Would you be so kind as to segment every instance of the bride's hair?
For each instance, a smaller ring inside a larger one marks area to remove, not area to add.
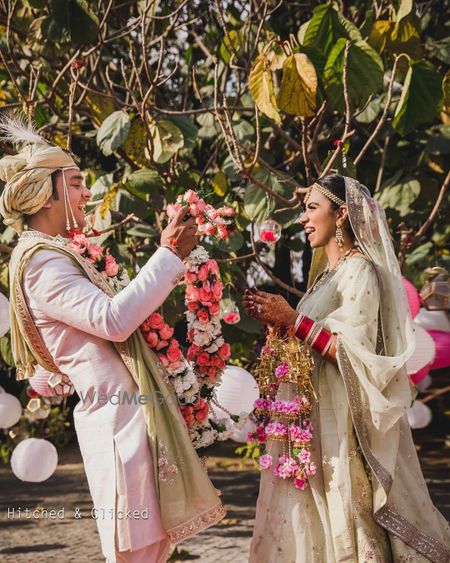
[[[344,177],[338,174],[328,174],[317,180],[317,183],[326,188],[331,192],[338,197],[343,201],[346,202],[346,189]],[[352,240],[355,240],[355,236],[351,227],[348,217],[345,223],[345,227]],[[336,203],[330,200],[331,208],[333,211],[338,210],[340,206]]]
[[[318,179],[317,182],[318,183],[330,191],[340,199],[345,202],[346,200],[346,190],[344,177],[338,174],[328,174]],[[331,204],[333,210],[337,210],[340,206],[334,202],[330,200]]]

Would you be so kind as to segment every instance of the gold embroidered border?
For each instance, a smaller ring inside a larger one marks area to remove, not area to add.
[[[337,356],[339,366],[347,392],[354,426],[360,447],[366,460],[385,491],[387,495],[392,485],[392,475],[384,468],[371,451],[364,423],[362,401],[356,377],[347,354],[339,338],[338,337],[337,348]],[[374,514],[375,521],[388,531],[394,534],[417,551],[435,563],[447,563],[450,559],[450,551],[437,539],[423,533],[403,517],[385,505]]]
[[[213,508],[193,518],[189,521],[177,527],[167,531],[170,540],[174,545],[200,532],[205,529],[218,523],[227,514],[223,505],[219,500],[219,503]]]

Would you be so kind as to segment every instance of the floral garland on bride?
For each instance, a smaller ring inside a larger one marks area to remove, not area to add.
[[[215,441],[228,438],[229,431],[217,421],[209,420],[209,407],[208,400],[213,398],[213,390],[219,384],[222,373],[231,354],[230,345],[223,340],[220,318],[220,305],[223,289],[217,262],[209,257],[208,252],[200,246],[193,250],[185,262],[187,267],[184,279],[186,285],[185,300],[187,307],[186,315],[188,324],[187,339],[190,345],[185,360],[178,341],[174,336],[174,329],[167,324],[161,314],[154,312],[139,326],[148,346],[154,351],[167,372],[178,398],[180,409],[188,428],[193,443],[196,448],[206,447]],[[188,190],[184,195],[179,196],[175,204],[168,205],[167,215],[171,219],[183,205],[189,205],[191,214],[195,217],[199,234],[215,237],[224,240],[234,231],[233,217],[235,213],[232,208],[224,207],[217,209],[209,205],[192,190]],[[91,243],[86,235],[78,232],[71,232],[68,247],[93,264],[115,290],[120,290],[130,282],[126,269],[118,264],[107,248]]]

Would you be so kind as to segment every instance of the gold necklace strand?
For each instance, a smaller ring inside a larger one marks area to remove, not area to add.
[[[320,276],[315,283],[310,289],[307,293],[311,293],[315,291],[327,280],[331,277],[342,263],[353,253],[357,251],[354,247],[349,248],[344,254],[336,263],[332,268],[327,268]]]

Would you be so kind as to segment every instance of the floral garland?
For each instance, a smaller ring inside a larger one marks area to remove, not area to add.
[[[293,478],[294,487],[303,490],[308,487],[308,478],[314,475],[317,469],[315,462],[311,461],[310,447],[313,436],[313,427],[310,420],[310,414],[315,396],[310,377],[312,366],[312,361],[306,348],[290,335],[281,335],[274,333],[269,336],[262,350],[257,370],[261,393],[266,396],[254,401],[255,413],[258,422],[256,430],[248,435],[248,441],[259,443],[263,451],[259,458],[259,465],[262,470],[273,469],[274,475],[282,479]],[[280,443],[281,454],[278,459],[274,464],[274,442]]]
[[[195,448],[206,447],[218,439],[226,439],[229,433],[220,425],[208,419],[210,411],[208,400],[213,397],[213,390],[218,383],[231,353],[230,346],[222,337],[220,318],[220,305],[223,289],[218,265],[202,247],[196,247],[186,260],[187,269],[184,277],[186,285],[185,302],[187,306],[188,337],[187,361],[174,334],[174,329],[167,324],[161,314],[154,312],[141,324],[140,328],[148,347],[154,351],[167,372],[178,398],[180,410],[188,427]],[[233,231],[233,209],[225,207],[218,209],[206,204],[194,191],[188,190],[183,196],[179,196],[176,203],[168,206],[168,215],[171,219],[183,205],[189,205],[191,214],[195,217],[199,233],[225,240]],[[108,250],[97,244],[90,244],[87,236],[73,231],[68,246],[94,265],[114,289],[120,290],[130,282],[126,269],[118,264]]]

